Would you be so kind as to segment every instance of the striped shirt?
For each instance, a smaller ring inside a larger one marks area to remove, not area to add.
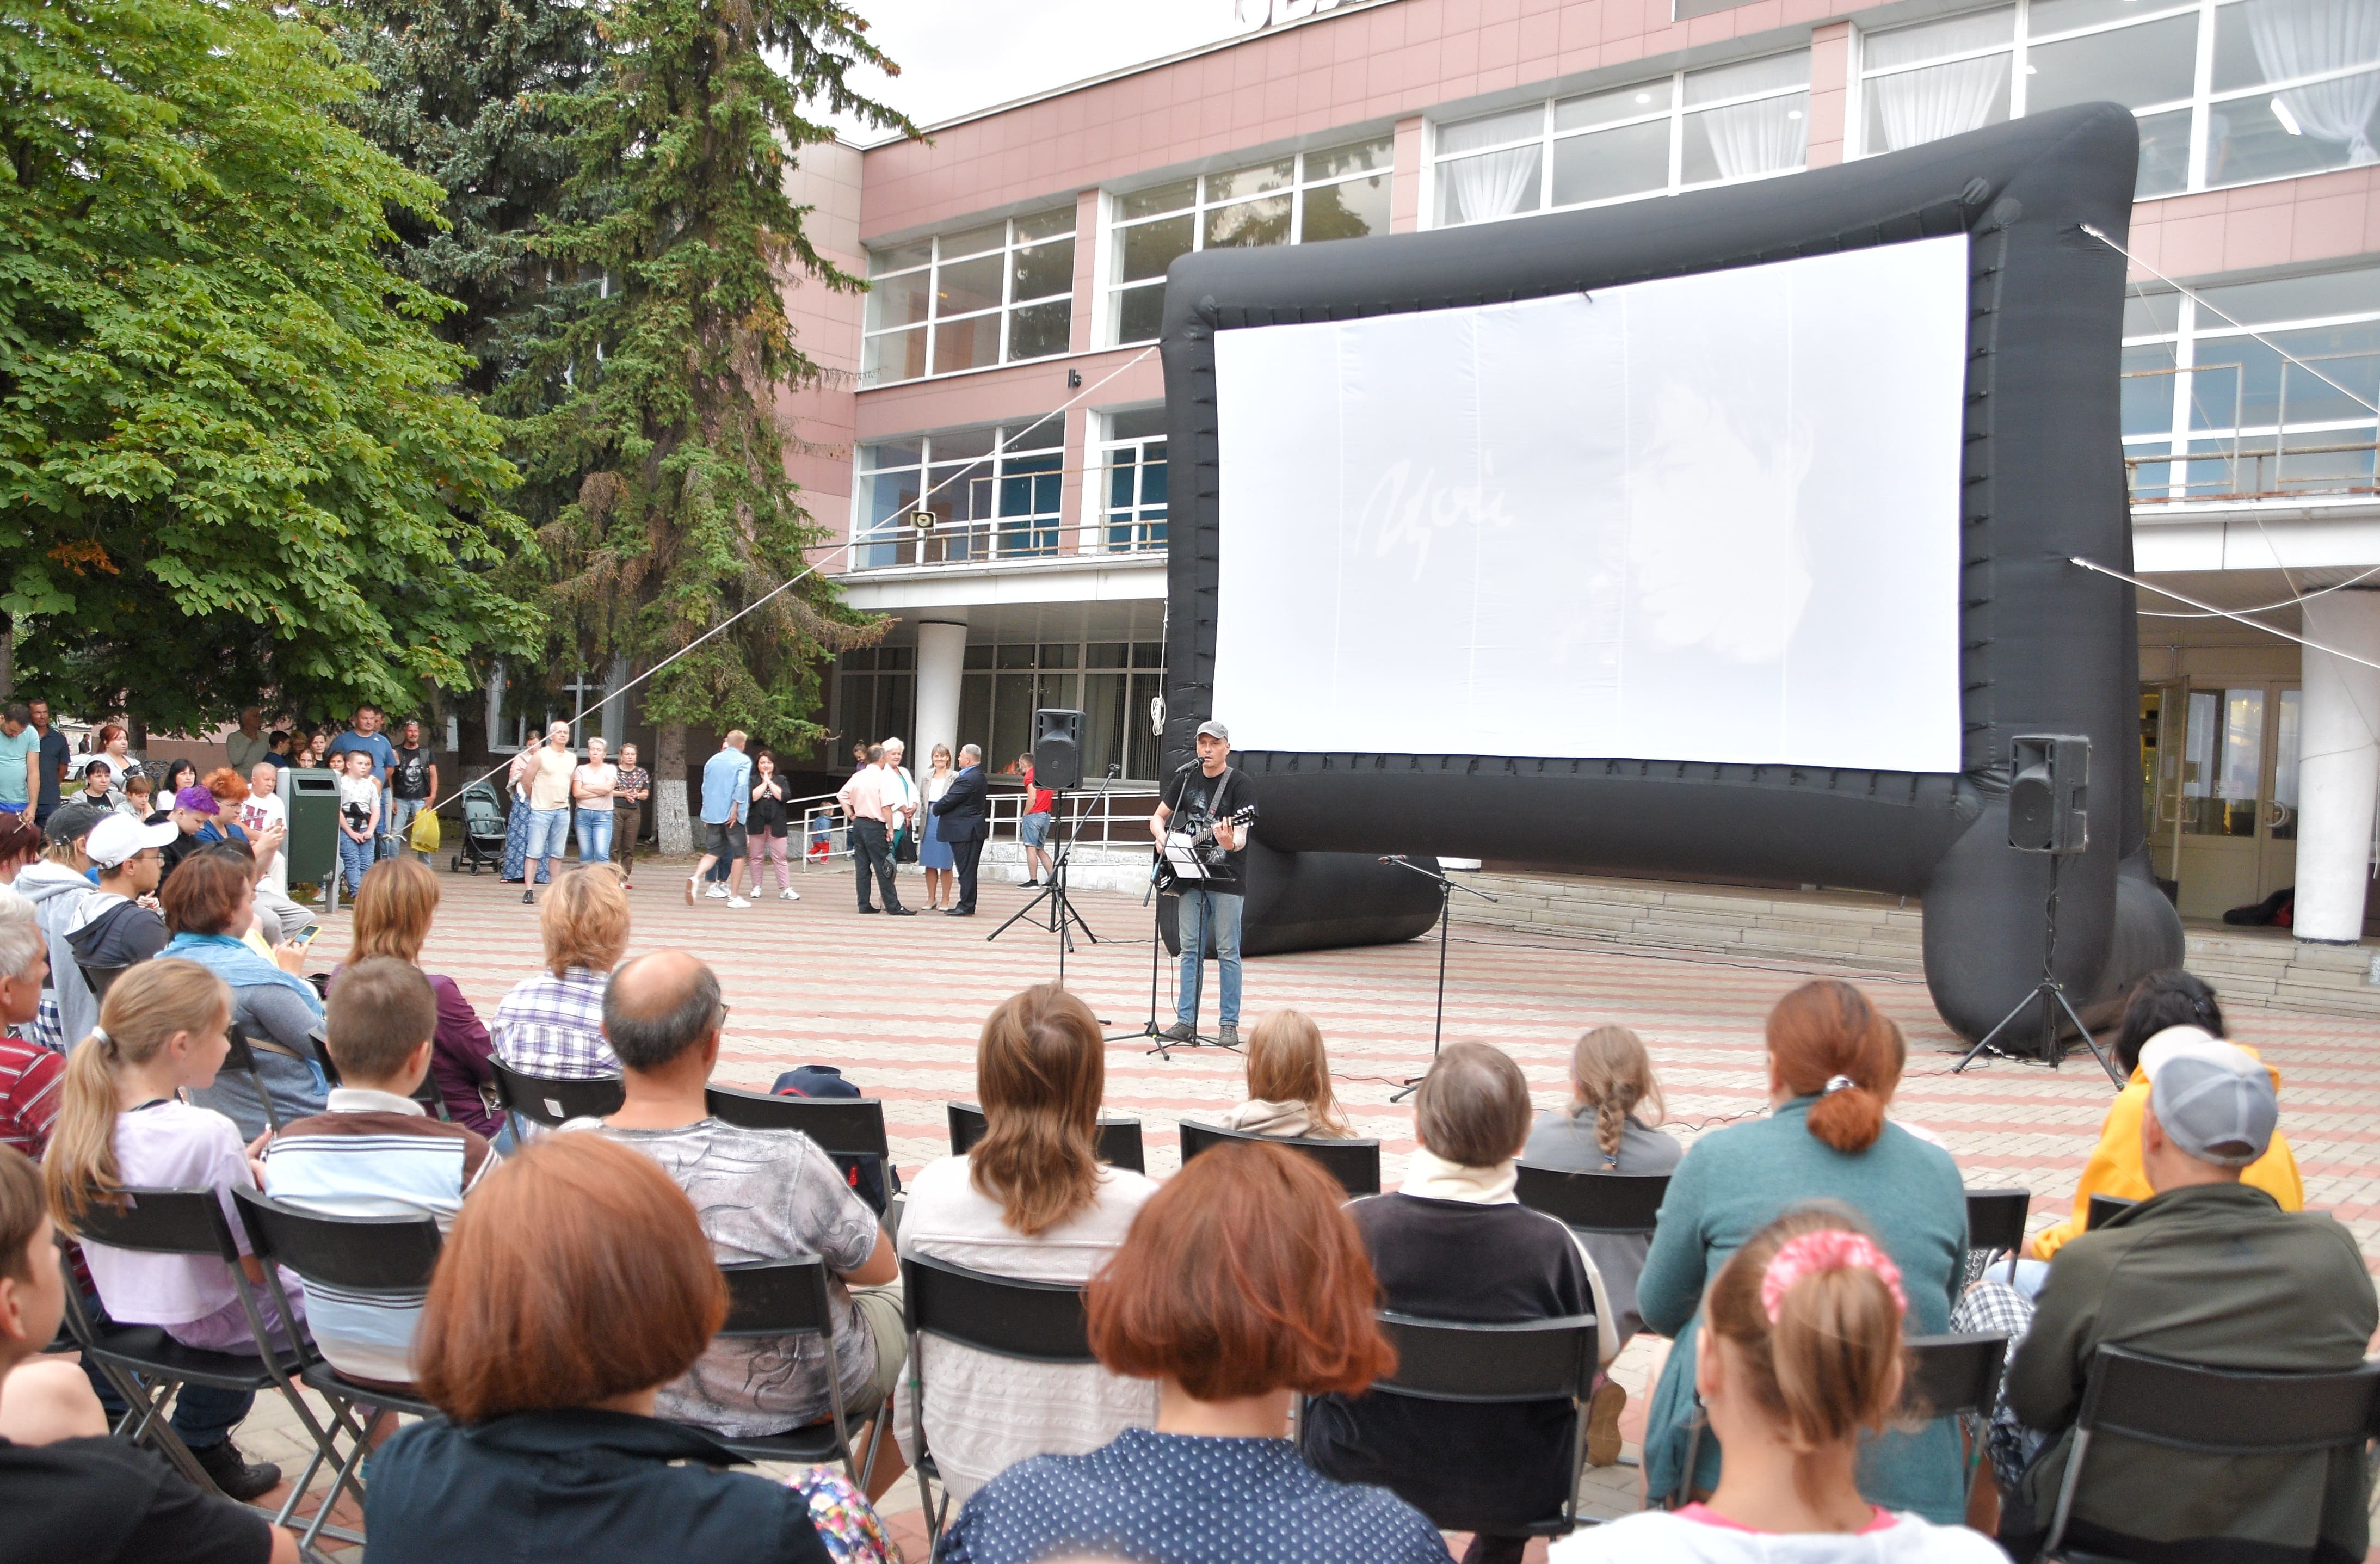
[[[412,1099],[373,1090],[341,1088],[330,1092],[327,1111],[290,1122],[272,1140],[264,1158],[265,1194],[311,1212],[351,1217],[432,1216],[444,1230],[458,1210],[467,1193],[495,1161],[487,1140],[467,1128],[429,1118]],[[402,1384],[412,1380],[408,1352],[427,1291],[363,1291],[330,1288],[306,1281],[304,1310],[313,1337],[330,1364],[350,1377]]]
[[[0,1144],[11,1146],[35,1160],[41,1159],[61,1103],[61,1085],[65,1063],[63,1056],[36,1043],[0,1034]]]
[[[559,977],[543,971],[516,986],[500,1002],[488,1027],[496,1056],[510,1068],[527,1073],[562,1079],[587,1079],[620,1073],[621,1064],[601,1034],[602,1000],[608,975],[575,966]]]

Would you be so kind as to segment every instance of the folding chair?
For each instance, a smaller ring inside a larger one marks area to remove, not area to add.
[[[260,1100],[269,1129],[277,1135],[282,1126],[275,1107],[258,1069],[249,1040],[242,1029],[235,1024],[226,1028],[228,1051],[218,1072],[228,1071],[245,1074]]]
[[[1597,1321],[1592,1314],[1512,1324],[1466,1323],[1427,1319],[1383,1311],[1377,1317],[1395,1348],[1399,1364],[1392,1376],[1375,1382],[1368,1394],[1390,1393],[1427,1400],[1475,1405],[1569,1400],[1572,1409],[1566,1463],[1571,1473],[1560,1511],[1520,1528],[1528,1536],[1560,1536],[1578,1528],[1577,1488],[1585,1466],[1588,1404],[1597,1372]],[[1512,1523],[1502,1519],[1449,1514],[1427,1517],[1440,1530],[1478,1530],[1481,1520],[1488,1520],[1500,1534],[1512,1534]],[[1313,1399],[1300,1401],[1301,1425]]]
[[[732,1437],[712,1433],[708,1437],[732,1452],[755,1460],[817,1465],[840,1461],[852,1482],[865,1490],[892,1409],[889,1396],[874,1419],[862,1465],[856,1467],[834,1352],[827,1270],[822,1260],[813,1257],[800,1260],[734,1263],[719,1267],[729,1285],[730,1312],[718,1335],[726,1338],[818,1335],[823,1346],[831,1411],[830,1422],[768,1436]]]
[[[706,1090],[706,1105],[711,1116],[724,1122],[750,1128],[799,1130],[831,1155],[870,1157],[889,1162],[889,1142],[881,1099],[785,1097],[714,1085]]]
[[[103,1369],[128,1407],[115,1431],[137,1443],[149,1442],[204,1491],[212,1485],[165,1419],[165,1406],[186,1382],[254,1393],[271,1386],[284,1395],[315,1446],[315,1456],[273,1518],[274,1525],[286,1525],[322,1459],[338,1460],[334,1434],[362,1437],[341,1404],[332,1402],[333,1428],[325,1431],[303,1400],[294,1377],[318,1360],[309,1341],[283,1351],[272,1350],[259,1295],[240,1267],[240,1253],[216,1192],[209,1188],[163,1189],[132,1188],[121,1191],[116,1202],[95,1202],[76,1219],[81,1240],[138,1252],[219,1259],[226,1265],[261,1352],[256,1356],[209,1352],[184,1346],[157,1326],[97,1326],[67,1269],[67,1323],[79,1348]],[[362,1537],[343,1529],[317,1526],[336,1539],[360,1542]]]
[[[431,1217],[343,1217],[307,1212],[251,1190],[235,1189],[233,1194],[254,1255],[263,1263],[275,1303],[289,1318],[289,1301],[278,1273],[284,1266],[322,1293],[420,1299],[427,1291],[443,1243],[438,1224]],[[346,1415],[359,1404],[425,1417],[441,1417],[438,1408],[419,1397],[355,1383],[317,1355],[298,1376]],[[356,1473],[369,1446],[360,1433],[344,1460],[335,1461],[332,1488],[300,1541],[312,1546],[343,1491],[353,1485],[360,1500],[364,1485]],[[325,1453],[318,1449],[295,1486],[300,1493],[309,1485]]]
[[[103,1002],[110,987],[128,968],[124,966],[97,966],[78,962],[78,969],[94,999]]]
[[[946,1485],[939,1509],[929,1484],[941,1480],[929,1448],[923,1420],[926,1393],[917,1341],[928,1334],[1001,1357],[1059,1365],[1093,1364],[1082,1290],[1075,1286],[999,1278],[929,1257],[909,1256],[902,1260],[905,1314],[911,1342],[908,1361],[917,1477],[931,1545],[938,1545],[950,1497]]]
[[[2103,1226],[2117,1215],[2140,1202],[2104,1194],[2093,1194],[2089,1199],[2086,1211],[2085,1231],[2094,1231]]]
[[[1338,1182],[1350,1199],[1380,1192],[1379,1141],[1320,1137],[1282,1137],[1266,1136],[1184,1119],[1179,1124],[1182,1160],[1185,1162],[1209,1147],[1232,1142],[1263,1142],[1280,1146],[1315,1160]]]
[[[575,1118],[605,1116],[618,1110],[625,1099],[625,1089],[618,1075],[582,1078],[557,1078],[531,1074],[510,1067],[500,1059],[490,1060],[499,1105],[511,1114],[552,1129]]]
[[[1137,1172],[1146,1172],[1145,1150],[1140,1120],[1103,1115],[1099,1118],[1097,1138],[1097,1156],[1105,1162]],[[981,1108],[974,1103],[946,1103],[952,1155],[965,1155],[988,1134],[988,1121]]]
[[[1595,1233],[1651,1234],[1670,1175],[1583,1172],[1536,1166],[1524,1162],[1517,1166],[1515,1194],[1520,1205],[1553,1216],[1573,1229]]]
[[[1909,1337],[1903,1343],[1912,1362],[1903,1389],[1902,1409],[1905,1415],[1930,1419],[1954,1415],[1979,1419],[1979,1425],[1969,1427],[1969,1449],[1961,1494],[1970,1492],[1985,1449],[1985,1436],[1998,1398],[2010,1338],[2003,1332]]]
[[[2023,1189],[1988,1190],[1972,1188],[1965,1191],[1968,1233],[1966,1281],[1971,1283],[1986,1272],[1995,1256],[2004,1251],[2008,1257],[2008,1280],[2013,1285],[2017,1261],[2024,1243],[2031,1192]]]
[[[2380,1413],[2380,1361],[2369,1360],[2352,1369],[2330,1373],[2256,1372],[2210,1368],[2165,1360],[2103,1344],[2092,1357],[2057,1503],[2041,1556],[2081,1560],[2090,1556],[2061,1549],[2095,1437],[2103,1433],[2192,1453],[2229,1457],[2302,1453],[2362,1446],[2374,1435],[2375,1413]]]

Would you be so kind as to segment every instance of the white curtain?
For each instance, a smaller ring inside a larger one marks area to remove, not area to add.
[[[1896,151],[1981,127],[1993,120],[2004,103],[2010,59],[2008,55],[1995,55],[1874,79],[1867,84],[1876,100],[1886,145],[1870,151]]]
[[[1447,220],[1455,224],[1511,215],[1537,207],[1540,188],[1541,147],[1530,145],[1440,164],[1440,177],[1446,181]]]
[[[1806,161],[1807,94],[1794,94],[1705,112],[1697,115],[1722,177],[1730,179],[1798,168]]]
[[[2380,5],[2371,0],[2249,0],[2247,8],[2252,43],[2266,79],[2279,80],[2380,60]],[[2380,72],[2282,91],[2277,96],[2308,136],[2347,146],[2350,167],[2380,162],[2371,137],[2374,112],[2380,110]]]

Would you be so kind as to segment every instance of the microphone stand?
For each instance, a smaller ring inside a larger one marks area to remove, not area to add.
[[[1437,983],[1432,1056],[1435,1063],[1441,1043],[1451,894],[1458,890],[1492,903],[1500,899],[1452,880],[1441,871],[1425,868],[1403,855],[1381,855],[1378,861],[1402,867],[1436,883],[1440,898],[1439,931],[1440,944]],[[1410,1077],[1390,1097],[1391,1103],[1401,1102],[1416,1091],[1424,1076]]]
[[[1070,856],[1078,834],[1067,832],[1063,796],[1053,798],[1060,841],[1053,860],[1050,882],[998,927],[985,937],[988,941],[996,940],[1046,901],[1050,904],[1049,928],[1059,937],[1058,984],[1064,986],[1066,957],[1073,946],[1071,925],[1078,927],[1092,944],[1099,943],[1098,937],[1069,899],[1065,886]],[[1094,811],[1101,810],[1110,784],[1120,774],[1120,764],[1111,764],[1091,804]]]

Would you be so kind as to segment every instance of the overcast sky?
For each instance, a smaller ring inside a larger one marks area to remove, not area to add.
[[[1230,31],[1234,0],[858,0],[856,8],[869,19],[871,38],[903,68],[897,79],[866,71],[854,82],[862,91],[905,112],[923,126],[1220,39]],[[838,121],[845,136],[865,145],[884,139],[882,132]]]

